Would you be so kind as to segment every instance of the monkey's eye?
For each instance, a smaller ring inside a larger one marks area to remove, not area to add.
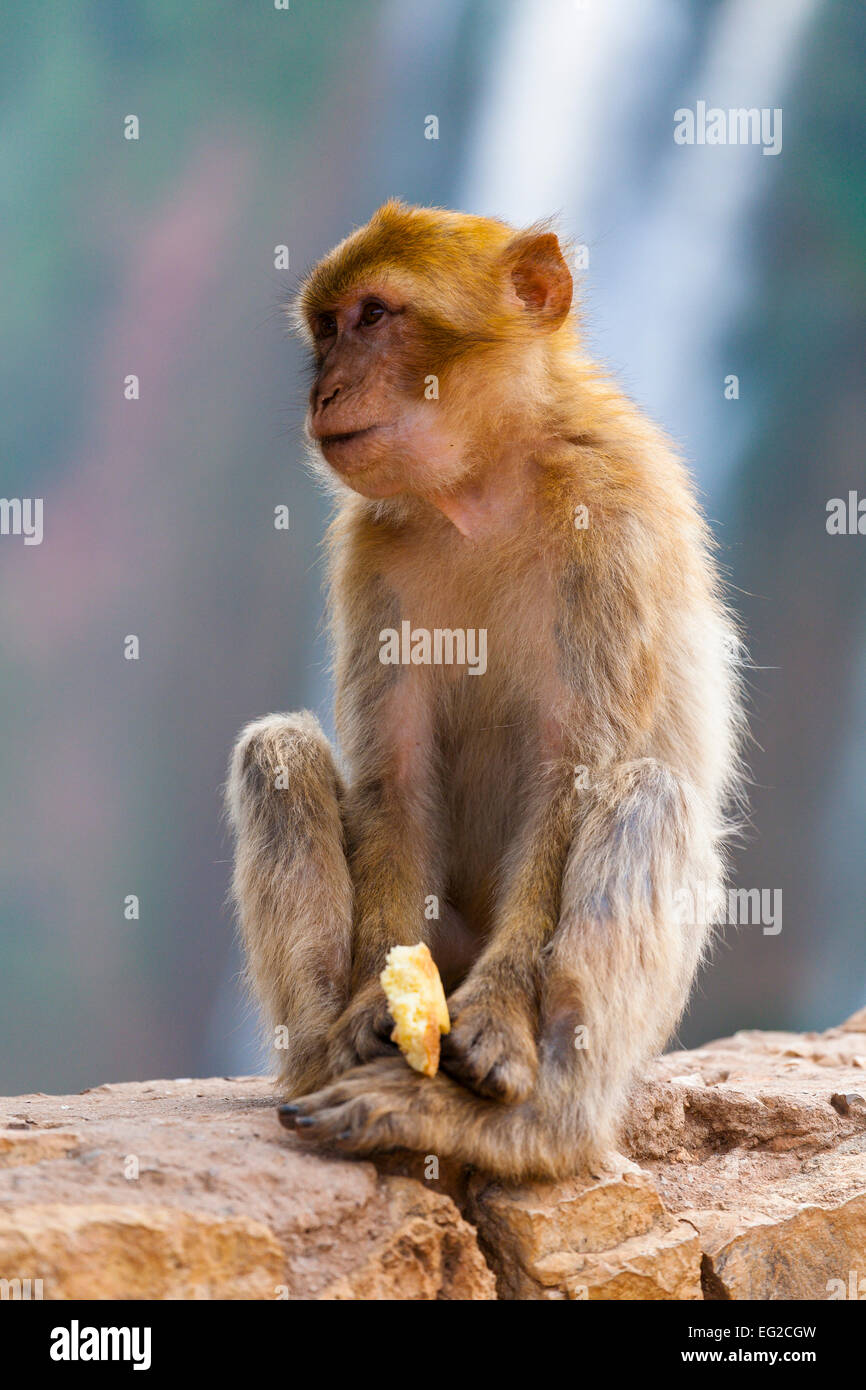
[[[371,300],[365,303],[361,312],[359,323],[364,326],[371,326],[380,320],[386,312],[385,307],[379,301]]]
[[[318,339],[323,339],[335,335],[337,331],[337,324],[336,317],[333,313],[323,312],[316,316],[314,323],[314,336]]]

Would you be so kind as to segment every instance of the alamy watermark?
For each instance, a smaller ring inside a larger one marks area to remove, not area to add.
[[[782,108],[729,108],[709,107],[706,101],[698,100],[694,108],[678,108],[674,113],[674,142],[680,145],[760,145],[763,155],[778,155],[782,149]]]
[[[59,1325],[52,1329],[49,1356],[54,1361],[92,1361],[131,1362],[134,1371],[150,1369],[151,1364],[151,1351],[152,1329],[148,1326],[81,1326],[79,1319],[72,1319],[69,1326]]]
[[[826,1287],[829,1301],[843,1300],[860,1301],[866,1301],[866,1277],[860,1277],[858,1271],[853,1269],[848,1271],[847,1283],[841,1278],[835,1278],[827,1280]]]
[[[0,1278],[0,1301],[41,1301],[44,1296],[42,1278],[21,1277],[7,1278]]]
[[[827,517],[825,525],[827,533],[831,535],[866,535],[866,497],[861,498],[856,490],[849,490],[847,498],[830,498],[826,504]]]
[[[677,890],[674,894],[674,906],[675,920],[682,925],[760,925],[765,935],[778,935],[782,929],[782,889],[734,888],[726,889],[700,882]]]
[[[409,621],[403,621],[399,630],[390,627],[379,632],[379,661],[386,665],[467,665],[469,675],[483,675],[487,668],[487,629],[413,629]]]
[[[43,498],[0,498],[0,536],[22,536],[25,545],[40,545],[43,539]]]

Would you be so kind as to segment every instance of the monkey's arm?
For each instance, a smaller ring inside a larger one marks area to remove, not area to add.
[[[338,647],[337,677],[338,685],[337,718],[340,740],[352,772],[344,804],[347,853],[354,890],[352,974],[349,1005],[331,1030],[329,1056],[334,1073],[393,1050],[390,1035],[393,1025],[379,980],[390,947],[415,944],[429,936],[423,907],[427,895],[440,892],[436,845],[437,800],[432,765],[428,682],[418,668],[397,667],[380,663],[378,633],[389,624],[388,595],[376,577],[363,586],[356,575],[351,623],[345,625]]]

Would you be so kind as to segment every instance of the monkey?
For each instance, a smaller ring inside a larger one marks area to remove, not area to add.
[[[279,1118],[301,1140],[357,1157],[398,1150],[434,1154],[508,1181],[563,1178],[602,1163],[616,1145],[631,1088],[677,1027],[719,914],[689,910],[689,902],[718,902],[742,791],[743,700],[735,661],[740,635],[726,601],[714,543],[687,470],[668,438],[618,389],[585,349],[566,248],[548,222],[519,231],[496,219],[389,201],[309,271],[290,312],[311,353],[312,380],[306,429],[311,458],[337,499],[326,544],[339,756],[310,712],[269,716],[245,727],[233,751],[226,798],[236,843],[234,892],[250,978],[270,1028],[284,1027]],[[414,1074],[396,1050],[379,975],[391,946],[426,941],[444,979],[452,1025],[434,1078]],[[471,669],[454,634],[485,633],[486,663]]]

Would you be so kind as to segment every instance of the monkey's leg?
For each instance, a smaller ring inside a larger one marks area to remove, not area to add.
[[[540,1024],[540,1085],[535,1099],[546,1113],[568,1120],[569,1140],[590,1159],[614,1148],[628,1093],[644,1065],[665,1046],[679,1022],[714,923],[703,909],[719,905],[722,876],[717,815],[692,786],[654,758],[620,764],[591,796],[570,850],[563,879],[561,912],[557,930],[546,952]]]
[[[565,1176],[599,1160],[613,1145],[630,1085],[651,1055],[664,1044],[681,1013],[708,931],[708,923],[695,921],[688,903],[712,900],[720,869],[709,818],[695,793],[658,762],[648,759],[620,766],[592,795],[568,853],[558,923],[543,958],[540,992],[537,1077],[530,1097],[515,1105],[480,1098],[441,1072],[433,1080],[410,1073],[401,1059],[381,1061],[353,1070],[319,1093],[294,1101],[282,1114],[283,1122],[305,1136],[356,1154],[401,1147],[466,1162],[505,1179]]]
[[[279,1083],[284,1093],[295,1094],[322,1084],[329,1078],[325,1039],[348,999],[351,951],[353,889],[345,854],[341,806],[343,791],[330,747],[315,717],[305,713],[269,716],[247,726],[239,737],[232,756],[227,792],[228,811],[236,839],[233,891],[237,905],[249,981],[262,1006],[279,1066]]]

